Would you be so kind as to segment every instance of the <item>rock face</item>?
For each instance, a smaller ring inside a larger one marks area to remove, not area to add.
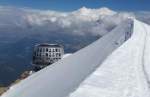
[[[7,91],[7,87],[0,87],[0,95],[1,95],[5,92]]]
[[[31,75],[32,71],[27,71],[23,72],[19,78],[10,85],[6,87],[1,87],[0,85],[0,95],[1,95],[5,92],[12,86],[18,83]]]

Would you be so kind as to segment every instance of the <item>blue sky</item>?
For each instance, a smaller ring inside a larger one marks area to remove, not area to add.
[[[12,6],[19,7],[27,7],[37,9],[47,9],[61,11],[70,11],[78,9],[82,7],[83,6],[90,8],[94,8],[107,7],[114,10],[118,10],[131,11],[150,11],[150,0],[0,0],[0,5]]]

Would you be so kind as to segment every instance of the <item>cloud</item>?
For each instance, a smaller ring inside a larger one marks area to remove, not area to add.
[[[105,8],[94,9],[86,8],[84,7],[78,10],[71,12],[59,12],[48,10],[47,11],[41,10],[36,10],[27,8],[23,8],[7,7],[1,6],[0,9],[0,27],[2,30],[0,32],[5,31],[3,32],[8,32],[13,31],[11,32],[30,33],[43,33],[47,32],[52,33],[58,32],[56,33],[62,33],[76,35],[99,35],[101,36],[107,33],[117,26],[119,24],[128,17],[133,16],[131,17],[135,17],[135,15],[142,20],[145,21],[148,19],[150,19],[146,17],[150,14],[142,12],[144,13],[142,13],[116,12],[104,7]],[[147,15],[145,17],[145,14],[149,14]]]
[[[0,7],[0,13],[1,11],[0,19],[1,23],[0,24],[0,28],[2,28],[4,29],[9,27],[10,30],[7,31],[20,30],[15,32],[18,32],[22,30],[20,29],[24,29],[29,32],[30,32],[32,28],[32,32],[41,32],[40,31],[44,33],[44,31],[48,31],[49,33],[53,33],[59,31],[61,31],[58,33],[64,33],[76,35],[84,35],[88,34],[95,35],[102,35],[105,33],[106,33],[118,24],[118,20],[119,22],[121,21],[116,18],[114,16],[114,18],[110,20],[111,17],[116,15],[116,12],[113,11],[107,8],[95,9],[82,8],[76,11],[70,12],[63,12],[47,11],[37,10],[22,8],[4,7]],[[117,24],[116,22],[117,20]]]

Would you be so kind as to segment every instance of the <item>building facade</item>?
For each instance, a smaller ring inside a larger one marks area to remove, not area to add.
[[[55,62],[56,62],[62,58],[64,53],[64,51],[63,46],[56,44],[49,44],[43,43],[45,44],[40,44],[35,46],[34,48],[33,55],[33,62],[32,62],[34,66],[35,71],[37,71],[49,65],[54,63]]]

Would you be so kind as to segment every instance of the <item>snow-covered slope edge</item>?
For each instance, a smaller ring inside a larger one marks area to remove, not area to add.
[[[11,87],[2,97],[63,97],[67,96],[70,92],[74,91],[84,79],[96,69],[111,52],[112,52],[124,42],[129,37],[126,37],[125,33],[131,31],[131,23],[127,21],[125,22],[124,22],[119,26],[111,32],[92,44],[70,56],[56,63],[55,63],[51,66],[42,70],[41,71],[34,74],[20,83],[16,85]]]
[[[150,54],[149,47],[150,41],[150,26],[147,25],[136,20],[134,20],[134,23],[133,36],[125,43],[111,54],[99,68],[91,75],[87,78],[75,92],[70,95],[70,97],[150,97],[150,88],[149,90],[150,83],[149,85],[150,80],[150,76],[148,68],[150,67],[150,60],[149,62]]]

